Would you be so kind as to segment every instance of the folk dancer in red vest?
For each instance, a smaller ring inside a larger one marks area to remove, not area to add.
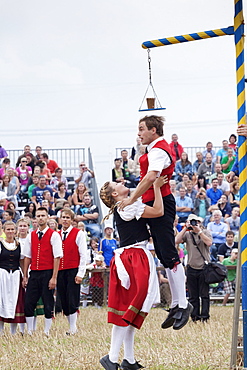
[[[58,233],[47,226],[48,214],[46,207],[40,207],[36,212],[36,216],[39,226],[37,230],[30,233],[27,238],[24,247],[24,267],[23,271],[24,275],[23,280],[23,285],[26,289],[25,302],[25,313],[28,332],[31,336],[33,330],[34,312],[37,303],[40,297],[42,298],[44,304],[45,320],[45,325],[44,332],[48,337],[54,311],[54,292],[57,282],[57,277],[60,260],[63,256],[62,243],[61,238]],[[28,272],[29,264],[31,269],[29,279],[28,276]]]
[[[62,230],[59,232],[62,239],[63,256],[60,261],[57,283],[57,288],[61,301],[62,309],[68,320],[70,327],[68,334],[75,334],[77,330],[76,325],[78,311],[80,303],[80,286],[86,270],[87,252],[87,246],[85,234],[79,229],[72,227],[72,223],[74,218],[74,213],[69,209],[62,209],[61,214]]]
[[[150,219],[148,221],[153,239],[156,253],[161,262],[166,269],[168,279],[172,295],[171,309],[167,318],[161,325],[163,329],[173,326],[173,329],[178,330],[182,328],[188,321],[193,306],[186,300],[185,279],[184,269],[180,262],[177,250],[176,251],[173,225],[176,213],[174,196],[171,193],[169,183],[165,183],[161,189],[164,207],[164,216]],[[138,135],[144,145],[147,145],[147,153],[140,157],[141,180],[137,187],[128,199],[123,200],[120,204],[120,210],[133,203],[141,196],[144,203],[148,205],[152,206],[154,201],[154,196],[153,183],[157,177],[167,175],[170,180],[175,166],[173,161],[168,143],[164,140],[163,135],[164,118],[157,116],[146,116],[139,121],[139,130]]]

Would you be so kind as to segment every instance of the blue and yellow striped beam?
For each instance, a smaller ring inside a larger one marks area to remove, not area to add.
[[[246,139],[244,136],[239,136],[238,141],[239,176],[240,192],[240,229],[241,251],[242,279],[242,298],[243,320],[243,335],[244,363],[244,368],[247,368],[247,169],[247,162]],[[239,125],[246,124],[246,114],[245,91],[245,82],[244,59],[244,24],[242,0],[234,0],[235,5],[234,26],[234,33],[236,56],[236,69],[237,91],[238,124]]]
[[[145,49],[156,47],[163,46],[180,43],[191,41],[193,41],[210,38],[228,35],[233,35],[234,33],[234,28],[235,27],[231,26],[227,28],[225,28],[201,32],[190,34],[177,36],[154,40],[144,42],[141,47]]]

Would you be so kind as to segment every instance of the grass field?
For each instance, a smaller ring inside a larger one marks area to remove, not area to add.
[[[5,333],[0,339],[1,343],[0,356],[0,370],[52,369],[97,370],[102,368],[98,360],[109,351],[111,329],[111,325],[107,323],[107,308],[98,309],[91,307],[82,310],[78,320],[78,333],[74,336],[65,336],[68,329],[67,320],[61,315],[57,316],[53,324],[50,335],[47,339],[42,332],[43,326],[43,318],[39,316],[37,332],[32,336],[25,334],[23,338],[19,333],[14,336],[10,336],[8,324],[6,324]],[[142,329],[136,333],[135,342],[135,350],[136,358],[146,369],[155,370],[220,370],[229,369],[231,344],[233,307],[211,306],[211,321],[205,324],[189,322],[181,331],[175,331],[171,328],[163,330],[159,327],[168,313],[159,308],[152,309],[145,322]],[[119,362],[122,360],[122,352]]]

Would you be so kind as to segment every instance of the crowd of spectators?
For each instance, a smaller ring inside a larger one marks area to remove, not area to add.
[[[52,159],[43,151],[41,146],[37,146],[33,155],[30,145],[25,145],[23,153],[18,158],[16,164],[11,163],[6,150],[0,146],[1,165],[0,170],[0,236],[4,237],[2,226],[8,219],[16,222],[23,217],[30,220],[30,230],[38,229],[34,213],[41,206],[46,207],[49,215],[49,227],[57,230],[61,228],[60,214],[62,209],[67,207],[73,210],[75,214],[73,225],[83,230],[87,236],[88,244],[88,264],[109,266],[114,250],[118,245],[112,234],[117,235],[116,231],[110,226],[106,227],[102,236],[98,207],[91,195],[90,182],[94,175],[93,170],[88,168],[85,162],[79,163],[78,170],[74,177],[74,189],[68,188],[68,181],[62,167]],[[210,248],[210,257],[213,261],[230,257],[232,248],[236,248],[240,224],[239,209],[239,186],[238,177],[233,177],[231,171],[236,158],[236,137],[233,133],[228,140],[223,140],[221,149],[215,151],[212,142],[206,143],[205,150],[196,153],[196,161],[191,161],[183,147],[178,141],[178,136],[173,133],[170,145],[171,153],[176,165],[170,184],[171,191],[175,198],[177,216],[175,229],[178,233],[185,225],[189,216],[193,214],[200,218],[205,228],[209,230],[212,236],[212,244]],[[139,157],[145,153],[146,148],[137,137],[137,144],[132,148],[131,155],[125,149],[121,151],[121,157],[115,158],[112,173],[112,181],[123,182],[127,188],[135,188],[140,180],[140,172]],[[178,248],[182,262],[186,263],[186,244],[179,244]],[[96,255],[103,255],[104,259],[96,264]],[[234,241],[233,246],[229,240],[229,232]],[[231,175],[230,182],[226,181],[229,173]],[[84,296],[86,302],[87,292]]]
[[[69,208],[74,212],[75,217],[72,225],[84,231],[87,239],[88,247],[88,264],[94,263],[99,264],[95,262],[95,258],[94,251],[91,245],[96,244],[97,248],[97,255],[101,254],[101,264],[109,266],[110,261],[109,258],[113,256],[114,245],[116,245],[116,240],[109,237],[109,229],[111,235],[113,230],[106,228],[106,235],[103,235],[99,217],[99,209],[92,196],[90,184],[91,180],[94,176],[94,171],[87,167],[84,161],[78,163],[78,170],[74,175],[74,180],[73,187],[69,186],[68,179],[64,173],[63,168],[54,160],[49,158],[48,154],[43,151],[41,146],[37,146],[33,155],[30,145],[26,145],[22,153],[18,158],[15,164],[11,162],[5,149],[0,147],[1,164],[0,169],[0,238],[6,238],[2,227],[6,221],[12,221],[15,223],[20,219],[28,220],[29,224],[29,231],[36,230],[38,226],[35,216],[36,211],[39,207],[43,207],[47,208],[49,217],[48,226],[54,230],[58,231],[62,227],[60,215],[63,208]],[[96,289],[94,276],[94,293]],[[110,252],[108,247],[110,242]]]

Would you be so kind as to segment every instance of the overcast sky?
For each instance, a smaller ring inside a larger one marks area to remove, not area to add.
[[[0,16],[1,38],[0,69],[0,99],[1,143],[4,148],[21,148],[28,143],[33,147],[40,145],[47,148],[76,147],[91,147],[100,184],[109,178],[115,155],[115,147],[131,147],[135,142],[138,120],[144,114],[137,112],[148,84],[147,51],[140,47],[143,41],[233,26],[234,0],[161,0],[112,0],[104,1],[27,0],[22,1],[2,0]],[[216,38],[151,49],[153,83],[161,104],[167,110],[158,112],[166,117],[165,137],[169,142],[172,133],[176,132],[183,146],[205,145],[206,141],[212,140],[215,146],[237,130],[235,68],[235,48],[233,35]]]

